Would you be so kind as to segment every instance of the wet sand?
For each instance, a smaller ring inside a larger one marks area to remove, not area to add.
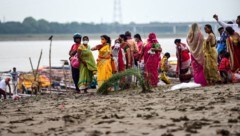
[[[0,102],[0,136],[29,136],[27,135],[46,136],[62,135],[75,136],[83,135],[92,136],[108,135],[135,136],[141,135],[154,136],[156,135],[161,136],[181,136],[200,135],[204,136],[219,135],[240,135],[240,84],[231,84],[227,85],[220,85],[208,87],[182,90],[181,91],[163,92],[166,87],[155,88],[153,93],[141,94],[138,89],[120,92],[104,96],[97,95],[94,91],[88,94],[75,94],[69,93],[46,95],[39,96],[31,98],[24,98],[17,101],[11,100]]]

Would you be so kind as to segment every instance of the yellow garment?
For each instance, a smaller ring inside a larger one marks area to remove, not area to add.
[[[161,73],[160,78],[164,83],[169,84],[170,84],[170,81],[166,74],[168,71],[169,70],[168,59],[166,56],[164,56],[161,61]]]
[[[99,55],[97,61],[97,69],[98,73],[97,75],[98,87],[99,87],[112,76],[112,72],[111,59],[111,50],[109,45],[106,45],[102,47],[99,51]]]
[[[220,76],[218,72],[217,61],[217,53],[215,45],[216,45],[216,41],[215,37],[213,33],[212,33],[208,35],[210,36],[208,37],[211,37],[211,40],[208,44],[206,40],[205,40],[203,44],[203,51],[205,59],[204,62],[204,75],[208,83],[209,84],[214,83],[218,81],[220,81]]]
[[[166,72],[162,72],[160,76],[160,78],[164,83],[168,84],[172,83],[171,82],[167,76],[166,77]]]
[[[168,58],[165,56],[164,56],[161,61],[161,71],[163,71],[167,72],[169,69],[168,62]]]

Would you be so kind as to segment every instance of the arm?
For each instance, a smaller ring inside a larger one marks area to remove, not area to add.
[[[92,51],[99,50],[104,46],[101,44],[98,45],[94,46],[96,47],[91,48]]]
[[[126,67],[130,67],[131,65],[130,61],[131,63],[131,51],[129,47],[126,51],[127,53],[128,66]]]
[[[230,27],[234,26],[232,24],[228,24],[224,22],[219,20],[218,15],[214,15],[213,17],[219,24],[221,26],[225,28],[230,26]]]
[[[216,21],[220,24],[219,25],[225,28],[228,27],[232,27],[234,25],[232,24],[228,24],[222,21],[218,21],[220,20]]]
[[[83,59],[82,61],[81,54],[82,52],[79,48],[78,51],[78,58],[79,62],[82,62],[86,67],[86,63]]]
[[[161,52],[162,50],[162,48],[160,47],[158,48],[153,48],[150,50],[157,52]]]
[[[70,50],[69,53],[70,57],[74,56],[77,52],[77,50]]]
[[[93,47],[92,46],[91,51],[93,51],[97,50],[97,46]]]

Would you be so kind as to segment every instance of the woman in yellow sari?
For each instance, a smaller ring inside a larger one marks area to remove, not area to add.
[[[92,48],[91,50],[98,50],[99,52],[98,58],[97,61],[97,77],[98,87],[99,87],[112,76],[112,72],[111,57],[111,38],[106,35],[102,35],[101,38],[101,45],[98,45]]]
[[[207,24],[204,28],[206,33],[208,34],[208,38],[205,40],[204,41],[203,46],[204,58],[205,56],[204,63],[204,74],[208,84],[210,84],[208,85],[214,84],[220,81],[221,81],[220,76],[218,72],[217,61],[216,41],[216,39],[212,29],[211,25]]]
[[[90,49],[90,46],[88,45],[89,39],[87,36],[84,36],[83,39],[83,44],[79,46],[78,51],[78,57],[80,62],[80,66],[79,70],[81,75],[79,78],[79,80],[78,85],[80,90],[84,90],[85,93],[87,93],[88,86],[92,83],[93,77],[93,76],[96,72],[97,71],[97,67],[92,53]]]

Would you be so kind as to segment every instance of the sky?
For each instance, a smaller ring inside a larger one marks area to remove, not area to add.
[[[240,0],[121,0],[121,5],[122,23],[128,23],[133,22],[138,23],[161,22],[185,22],[214,21],[212,17],[214,14],[218,14],[221,20],[235,20],[238,15],[240,15]],[[109,23],[113,22],[114,8],[114,0],[0,0],[0,19],[2,22],[11,21],[22,21],[26,17],[32,16],[36,19],[45,19],[52,22],[57,22],[64,23],[76,21],[82,23],[82,22],[89,23]]]

